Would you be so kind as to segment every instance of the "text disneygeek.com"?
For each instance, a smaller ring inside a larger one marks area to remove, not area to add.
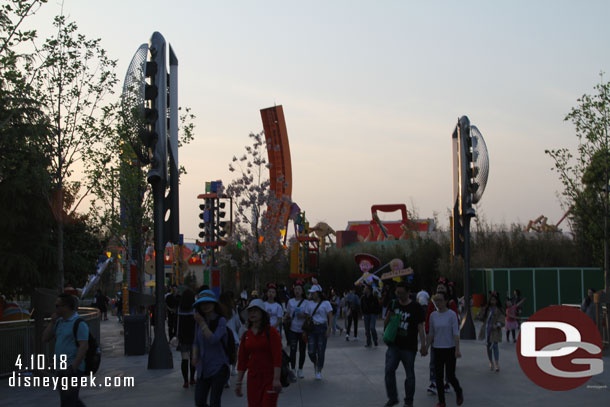
[[[87,376],[34,376],[31,374],[17,372],[13,372],[9,379],[9,387],[26,387],[24,388],[37,387],[66,390],[70,387],[76,386],[98,388],[105,387],[135,387],[134,377],[117,376],[113,377],[106,377],[98,378],[94,377],[92,373]]]

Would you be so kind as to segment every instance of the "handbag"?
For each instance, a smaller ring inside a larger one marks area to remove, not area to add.
[[[397,334],[400,323],[400,315],[394,313],[389,319],[389,321],[384,331],[383,337],[383,341],[388,345],[390,345],[394,343],[396,339]],[[391,310],[394,311],[395,300],[392,301],[392,306]]]
[[[312,331],[314,327],[313,314],[314,316],[316,312],[320,306],[322,302],[320,302],[315,308],[311,315],[307,314],[305,317],[305,320],[302,327],[303,332],[304,332],[308,333]]]
[[[292,321],[292,319],[291,315],[287,314],[287,315],[283,320],[283,327],[285,332],[288,332],[290,329]],[[302,298],[300,302],[298,303],[297,307],[300,307],[304,301],[306,299]]]

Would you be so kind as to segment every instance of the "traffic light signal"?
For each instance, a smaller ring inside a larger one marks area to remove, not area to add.
[[[148,81],[145,86],[145,105],[144,116],[145,126],[139,137],[147,148],[151,167],[147,175],[148,182],[152,182],[167,179],[167,78],[166,55],[166,41],[160,33],[156,32],[152,35],[149,45],[149,57],[146,64],[145,74]]]
[[[457,127],[459,142],[459,151],[460,155],[459,166],[460,189],[459,194],[459,211],[461,216],[476,216],[476,212],[472,206],[475,202],[474,197],[480,185],[474,181],[479,170],[475,165],[476,157],[473,148],[473,139],[471,133],[471,126],[468,117],[463,116],[459,119]]]
[[[218,202],[217,218],[215,224],[215,235],[218,241],[219,241],[226,236],[226,230],[225,230],[227,223],[223,220],[227,212],[221,210],[225,208],[226,204],[225,202]]]
[[[199,223],[199,227],[201,230],[199,233],[199,237],[203,239],[205,243],[206,242],[210,242],[214,240],[213,235],[214,237],[214,218],[213,199],[206,199],[204,204],[199,205],[201,212],[199,216],[202,222]]]

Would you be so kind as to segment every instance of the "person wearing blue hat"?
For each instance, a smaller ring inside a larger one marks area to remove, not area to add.
[[[193,363],[196,367],[197,380],[195,394],[195,406],[207,406],[208,393],[210,395],[210,406],[220,406],[222,393],[230,374],[229,365],[229,359],[225,348],[228,344],[226,326],[227,322],[222,308],[212,290],[203,290],[197,295],[193,305],[194,311],[194,318],[197,323],[195,339],[193,346]]]

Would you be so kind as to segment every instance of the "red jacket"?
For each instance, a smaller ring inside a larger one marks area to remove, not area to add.
[[[247,370],[251,373],[270,373],[273,378],[273,367],[281,367],[282,357],[282,348],[280,335],[275,328],[269,326],[269,336],[264,328],[257,336],[250,328],[244,335],[243,339],[240,344],[238,354],[238,362],[237,371],[243,371]]]

